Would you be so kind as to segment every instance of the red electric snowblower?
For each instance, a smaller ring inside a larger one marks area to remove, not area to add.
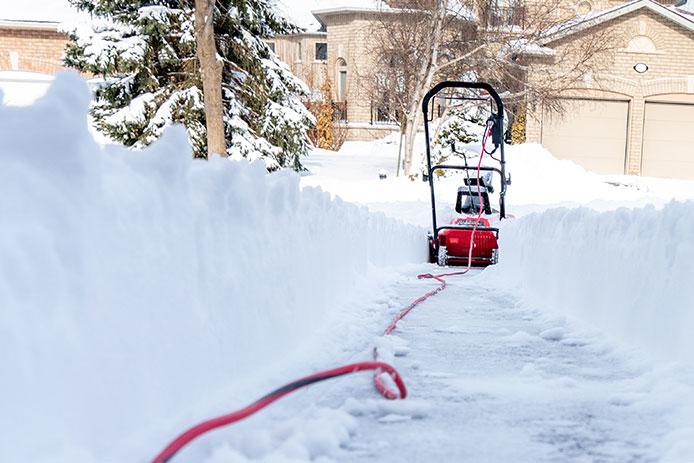
[[[452,265],[465,265],[486,266],[498,263],[498,243],[499,229],[493,226],[497,220],[506,219],[505,198],[507,187],[511,182],[510,176],[506,177],[504,143],[504,107],[501,98],[490,84],[482,82],[445,81],[438,84],[427,93],[422,104],[426,142],[427,175],[431,193],[432,229],[428,236],[429,258],[431,263],[437,263],[441,266]],[[429,124],[432,120],[429,117],[430,103],[436,98],[451,100],[468,100],[489,101],[493,104],[491,117],[487,121],[479,160],[476,166],[470,166],[464,153],[457,152],[455,146],[450,147],[455,152],[462,155],[465,161],[464,165],[432,164]],[[459,215],[443,226],[438,226],[435,190],[436,171],[455,170],[465,172],[464,185],[458,188],[455,210]],[[499,211],[492,209],[489,195],[495,192],[492,181],[494,173],[500,175]],[[482,165],[482,158],[486,155],[496,161],[498,166]],[[486,151],[489,140],[493,146],[492,151]],[[500,152],[498,158],[493,156],[496,151]],[[437,96],[445,92],[449,95]]]

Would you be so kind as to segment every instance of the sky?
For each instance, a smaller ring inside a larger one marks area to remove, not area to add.
[[[78,13],[72,8],[67,0],[0,0],[0,19],[54,21],[60,22],[77,20]],[[281,12],[299,25],[311,29],[317,29],[318,24],[311,14],[310,10],[330,8],[337,6],[374,6],[379,0],[274,0]]]
[[[54,21],[58,22],[75,20],[77,17],[77,11],[71,7],[67,0],[0,0],[0,19],[22,20]]]
[[[310,12],[314,10],[328,9],[338,7],[369,7],[371,8],[382,5],[382,0],[275,0],[276,5],[279,7],[279,11],[286,17],[299,26],[311,30],[318,30],[320,24]]]

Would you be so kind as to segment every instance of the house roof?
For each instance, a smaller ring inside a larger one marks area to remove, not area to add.
[[[308,32],[317,32],[324,28],[322,21],[315,13],[326,15],[335,12],[339,12],[364,11],[368,12],[379,11],[389,8],[384,0],[278,0],[277,5],[281,14],[295,24],[303,28]]]
[[[18,29],[41,30],[58,31],[59,22],[50,21],[44,21],[24,20],[4,19],[0,19],[0,28],[7,29]]]
[[[361,13],[380,13],[399,12],[403,10],[395,9],[385,6],[387,7],[352,7],[332,8],[312,11],[313,16],[319,21],[322,29],[325,29],[326,25],[326,18],[329,16],[338,14]]]
[[[667,7],[652,0],[636,0],[605,10],[593,12],[557,26],[550,30],[545,38],[540,41],[540,45],[546,45],[566,37],[612,20],[641,9],[647,9],[676,23],[689,30],[694,32],[694,19],[684,10],[677,7]]]

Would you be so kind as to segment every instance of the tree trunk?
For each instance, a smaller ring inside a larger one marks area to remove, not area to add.
[[[404,136],[405,140],[404,149],[405,156],[403,162],[403,170],[405,175],[408,176],[413,175],[415,171],[413,164],[413,159],[415,140],[419,125],[418,122],[417,113],[413,118],[408,117],[405,123],[404,132]]]
[[[443,33],[443,26],[448,4],[447,0],[437,0],[432,17],[430,47],[427,53],[423,58],[422,66],[418,72],[415,89],[412,93],[405,123],[405,134],[406,140],[404,158],[404,167],[405,175],[411,176],[415,174],[413,163],[414,148],[415,140],[419,124],[419,120],[420,106],[425,94],[431,86],[437,67],[438,53]]]
[[[222,88],[222,62],[217,57],[217,51],[214,32],[213,17],[216,0],[195,0],[195,30],[197,55],[200,65],[203,87],[203,92],[207,137],[208,158],[214,154],[226,157],[226,142],[223,117]]]

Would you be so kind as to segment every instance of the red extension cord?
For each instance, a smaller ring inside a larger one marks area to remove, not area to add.
[[[313,374],[287,384],[275,390],[242,409],[199,423],[178,436],[153,459],[151,463],[167,463],[187,444],[204,434],[215,429],[235,423],[252,415],[287,395],[309,385],[326,380],[362,371],[374,371],[374,384],[379,393],[388,400],[405,399],[407,395],[406,387],[400,375],[394,367],[378,360],[378,352],[376,346],[373,350],[373,361],[355,363]],[[384,335],[390,335],[397,327],[397,323],[418,305],[447,288],[445,277],[463,275],[469,272],[471,268],[474,237],[483,211],[480,205],[479,213],[471,234],[467,268],[463,271],[436,275],[430,274],[417,275],[419,279],[433,279],[439,282],[439,286],[416,299],[398,313],[384,331]],[[491,133],[491,127],[488,127],[483,139],[482,148],[477,168],[477,177],[481,175],[481,166],[486,144]],[[383,380],[383,374],[388,374],[397,387],[397,391],[388,387]],[[479,204],[482,204],[482,189],[478,187]]]

